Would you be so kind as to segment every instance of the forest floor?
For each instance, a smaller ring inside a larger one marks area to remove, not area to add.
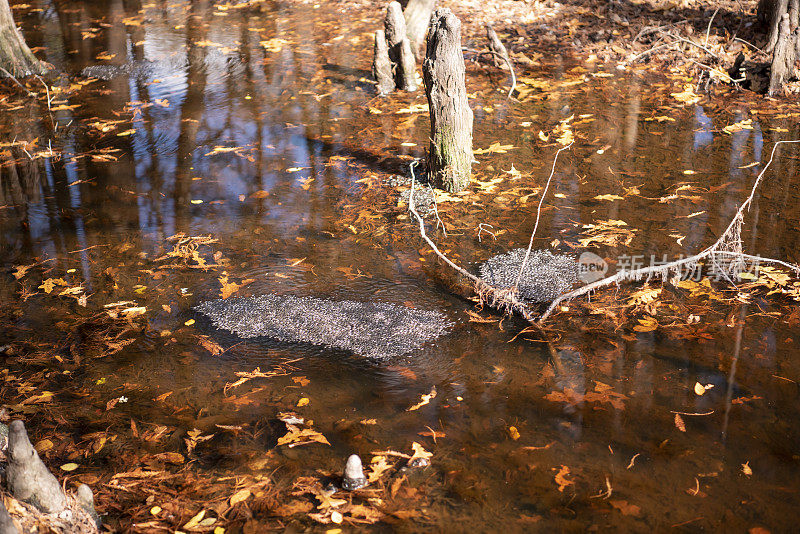
[[[723,1],[714,3],[717,9],[700,0],[641,0],[595,1],[591,0],[539,1],[497,0],[489,3],[477,0],[468,0],[463,2],[439,2],[443,6],[451,8],[462,21],[462,38],[465,43],[485,43],[485,24],[491,24],[507,47],[516,64],[535,66],[540,58],[550,59],[553,55],[588,63],[614,65],[622,71],[631,68],[651,70],[655,72],[697,76],[698,81],[731,82],[729,71],[740,53],[744,55],[745,66],[760,76],[748,75],[741,85],[761,93],[765,82],[763,73],[772,56],[760,50],[766,37],[756,17],[756,2]],[[386,2],[366,0],[382,10]],[[796,92],[799,87],[788,85],[787,92]],[[352,5],[352,0],[339,0],[344,4]]]

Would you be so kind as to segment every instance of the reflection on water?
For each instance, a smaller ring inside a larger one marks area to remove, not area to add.
[[[130,416],[202,431],[220,423],[261,425],[304,395],[312,400],[303,410],[333,447],[292,450],[282,477],[322,469],[337,470],[349,453],[408,448],[415,439],[434,452],[434,462],[423,481],[431,490],[424,526],[466,531],[478,521],[524,528],[662,530],[670,528],[742,531],[760,525],[788,532],[799,503],[797,316],[770,315],[769,299],[731,309],[689,338],[662,332],[594,332],[556,326],[552,346],[515,337],[522,325],[512,319],[491,323],[468,322],[469,304],[433,282],[416,252],[422,245],[406,222],[394,220],[386,229],[388,239],[369,241],[339,220],[363,195],[358,179],[400,173],[412,158],[422,156],[429,128],[425,114],[384,112],[366,80],[377,14],[356,10],[344,17],[327,7],[260,4],[252,9],[223,9],[208,2],[111,2],[61,3],[17,10],[32,45],[42,46],[47,60],[73,75],[98,62],[109,65],[109,79],[94,82],[52,113],[33,104],[1,115],[0,248],[4,269],[46,260],[50,275],[83,280],[91,303],[133,299],[153,311],[145,337],[112,357],[93,363],[85,380],[108,379],[108,391],[125,392]],[[558,167],[539,231],[542,247],[555,238],[574,241],[585,223],[611,219],[626,221],[637,235],[626,253],[659,257],[698,252],[724,230],[760,170],[764,149],[798,132],[792,117],[748,113],[745,105],[725,95],[715,104],[674,107],[667,84],[631,75],[591,76],[524,103],[509,101],[478,65],[468,71],[476,122],[475,148],[498,142],[516,147],[505,154],[479,155],[478,178],[505,177],[498,189],[544,184],[554,149],[539,142],[537,133],[572,115],[578,143]],[[443,312],[458,323],[452,335],[397,362],[371,362],[348,353],[263,340],[238,340],[197,319],[196,327],[227,349],[221,357],[169,339],[192,315],[192,304],[218,295],[220,271],[189,269],[156,276],[152,262],[171,248],[165,239],[180,232],[217,237],[230,277],[248,281],[241,294],[288,293],[356,300],[373,299]],[[793,148],[784,148],[751,210],[745,243],[751,253],[798,261],[798,161]],[[495,240],[478,242],[473,228],[459,227],[448,247],[467,264],[527,242],[535,206],[487,203],[478,207],[499,232]],[[258,398],[234,406],[221,392],[234,373],[293,359],[294,374],[310,381],[300,388],[286,377],[264,382]],[[245,439],[218,447],[215,467],[236,473],[264,443]],[[38,296],[25,301],[24,327],[43,327],[58,319],[36,306]],[[546,66],[526,74],[556,81],[577,76],[568,66]],[[155,410],[149,400],[169,390],[175,411]],[[406,411],[435,386],[439,395],[421,410]],[[403,108],[424,103],[424,95],[396,94]],[[2,298],[20,304],[10,276]],[[569,466],[569,485],[560,490],[554,476]],[[752,117],[749,128],[727,132],[722,127]],[[351,422],[374,418],[379,424],[357,429]],[[609,202],[594,198],[612,192],[626,200]],[[701,397],[692,390],[695,382],[712,387]],[[675,414],[680,411],[687,431],[676,429]],[[679,202],[658,202],[659,198],[683,194]],[[444,433],[434,444],[425,429]]]

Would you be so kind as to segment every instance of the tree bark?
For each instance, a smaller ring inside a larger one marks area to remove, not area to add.
[[[486,24],[487,38],[489,42],[489,48],[492,53],[492,62],[495,67],[502,68],[507,68],[511,63],[507,50],[493,28],[490,24]]]
[[[372,72],[377,84],[377,90],[380,95],[385,95],[393,91],[395,87],[395,83],[392,72],[392,65],[389,57],[387,41],[383,30],[376,30],[375,35],[374,56],[372,68]]]
[[[423,74],[430,111],[431,139],[428,161],[428,170],[434,186],[452,192],[457,192],[466,188],[469,182],[473,158],[472,143],[473,114],[468,104],[465,85],[465,67],[461,45],[461,22],[448,8],[439,8],[433,13],[428,33],[426,58],[423,64]]]
[[[780,91],[794,72],[794,66],[797,53],[798,37],[798,30],[791,31],[790,17],[789,13],[784,13],[780,21],[779,28],[779,32],[774,51],[770,74],[770,80],[768,92],[770,96]]]
[[[407,3],[403,12],[406,24],[406,34],[410,42],[412,51],[417,59],[422,59],[422,49],[433,10],[435,6],[436,0],[409,0]]]
[[[406,33],[406,27],[400,3],[393,1],[388,4],[385,20],[385,31],[388,47],[389,57],[395,67],[395,81],[398,88],[409,91],[415,91],[417,87],[415,72],[415,60]]]
[[[780,29],[780,22],[783,14],[787,12],[789,0],[760,0],[758,7],[758,18],[766,24],[768,28],[768,33],[767,42],[763,50],[764,52],[769,53],[773,51],[777,43]]]
[[[25,42],[14,22],[8,0],[0,0],[0,66],[14,77],[36,74],[42,74],[47,71],[46,64],[37,59]]]

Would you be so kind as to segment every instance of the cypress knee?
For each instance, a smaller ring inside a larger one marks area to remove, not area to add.
[[[495,67],[502,68],[507,68],[510,63],[510,58],[506,49],[502,42],[491,25],[487,24],[486,27],[487,33],[487,37],[489,44],[489,48],[492,53],[492,62]]]
[[[406,25],[406,33],[410,41],[411,48],[415,58],[420,59],[427,29],[436,0],[409,0],[403,12]]]
[[[383,29],[375,32],[374,58],[372,68],[372,72],[377,84],[377,90],[380,95],[384,95],[393,91],[395,87],[395,83],[393,78],[391,62],[389,58],[387,43]]]
[[[452,192],[457,192],[466,188],[469,182],[473,158],[472,143],[473,114],[468,104],[465,85],[465,67],[461,45],[461,22],[448,8],[440,8],[433,13],[429,27],[426,58],[423,64],[423,74],[430,111],[431,137],[428,165],[431,178],[434,186]]]
[[[395,66],[395,79],[397,87],[408,91],[415,91],[417,87],[415,76],[415,62],[411,46],[406,34],[406,27],[401,5],[396,1],[391,1],[388,6],[384,23],[386,37],[388,44],[389,58]]]

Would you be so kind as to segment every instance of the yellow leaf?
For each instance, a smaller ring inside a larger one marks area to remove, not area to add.
[[[412,449],[414,453],[409,461],[416,459],[422,459],[427,460],[433,456],[433,453],[426,451],[418,442],[412,442]]]
[[[700,396],[704,395],[706,391],[705,387],[698,382],[697,381],[694,387],[694,392],[699,396]]]
[[[503,145],[498,142],[493,142],[488,148],[484,149],[477,149],[473,150],[473,154],[479,155],[489,153],[505,153],[509,150],[517,148],[512,145]]]
[[[676,413],[674,419],[674,423],[677,429],[682,432],[686,432],[686,429],[685,424],[683,420],[680,415]]]
[[[610,194],[605,194],[603,195],[598,195],[593,198],[596,200],[604,200],[609,201],[620,200],[624,200],[624,198],[618,195]]]
[[[184,524],[182,528],[187,530],[198,526],[205,516],[206,512],[205,510],[201,510],[200,512],[193,517],[185,524]]]
[[[157,516],[162,510],[163,509],[159,506],[153,506],[150,510],[150,514],[154,516]]]
[[[413,411],[418,409],[423,406],[428,404],[431,399],[435,398],[437,393],[435,386],[434,386],[429,394],[425,394],[421,396],[421,401],[413,406],[407,409],[407,411]]]
[[[63,471],[70,472],[76,470],[79,466],[78,464],[74,463],[68,463],[61,466],[60,467]]]
[[[515,426],[510,426],[508,429],[508,433],[510,438],[515,441],[519,439],[520,438],[520,434],[518,430]]]
[[[691,105],[696,103],[702,98],[693,92],[693,84],[689,83],[684,85],[684,91],[675,93],[670,93],[674,98],[680,102]]]
[[[298,407],[302,407],[308,405],[310,401],[308,398],[304,397],[299,399],[297,405]]]
[[[190,319],[183,323],[187,326],[190,326],[196,323],[194,319]]]
[[[235,505],[248,499],[251,495],[250,489],[242,489],[231,496],[230,501],[230,505],[231,507]]]
[[[749,465],[749,461],[742,464],[741,463],[743,475],[744,474],[750,476],[754,473]]]

